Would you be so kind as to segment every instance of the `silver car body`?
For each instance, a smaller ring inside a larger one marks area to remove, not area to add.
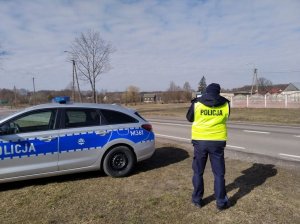
[[[107,151],[116,146],[121,145],[125,145],[133,151],[137,162],[147,159],[153,155],[155,148],[155,137],[152,131],[146,130],[141,126],[146,125],[150,124],[141,117],[133,110],[116,105],[102,104],[85,104],[81,103],[67,104],[50,103],[31,107],[5,118],[0,121],[0,127],[7,125],[11,121],[26,114],[29,114],[36,111],[54,110],[56,114],[54,128],[49,130],[37,131],[3,134],[0,135],[0,182],[6,182],[43,177],[65,174],[95,170],[101,169],[103,158]],[[120,124],[109,124],[70,128],[60,126],[62,117],[62,111],[70,109],[90,109],[112,111],[116,111],[128,115],[136,120],[136,122]]]

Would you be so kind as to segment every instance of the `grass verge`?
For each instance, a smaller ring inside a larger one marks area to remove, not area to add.
[[[164,143],[158,143],[155,155],[150,159],[139,164],[133,174],[126,178],[111,178],[95,172],[4,184],[0,185],[0,219],[2,223],[141,223],[273,223],[297,223],[300,219],[300,175],[299,170],[289,170],[266,164],[244,162],[226,158],[226,179],[228,195],[233,205],[227,211],[217,212],[213,195],[213,176],[208,162],[205,174],[205,193],[204,197],[205,205],[201,210],[190,204],[192,188],[191,181],[192,173],[191,166],[192,158],[191,147]]]

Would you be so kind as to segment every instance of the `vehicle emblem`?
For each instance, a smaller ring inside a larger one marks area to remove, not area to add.
[[[81,145],[85,144],[85,140],[83,138],[79,138],[81,139],[78,139],[78,144]]]

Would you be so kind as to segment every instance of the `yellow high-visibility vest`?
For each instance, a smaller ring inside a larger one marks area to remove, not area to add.
[[[192,125],[192,140],[204,140],[223,141],[227,141],[227,131],[226,122],[228,118],[229,114],[229,104],[227,103],[217,107],[209,107],[199,102],[194,104],[194,121]]]

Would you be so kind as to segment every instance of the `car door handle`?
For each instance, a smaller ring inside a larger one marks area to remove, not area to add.
[[[55,137],[50,136],[46,136],[44,137],[40,137],[39,140],[47,142],[49,142]]]
[[[101,136],[105,136],[107,133],[107,131],[97,131],[96,134]]]

